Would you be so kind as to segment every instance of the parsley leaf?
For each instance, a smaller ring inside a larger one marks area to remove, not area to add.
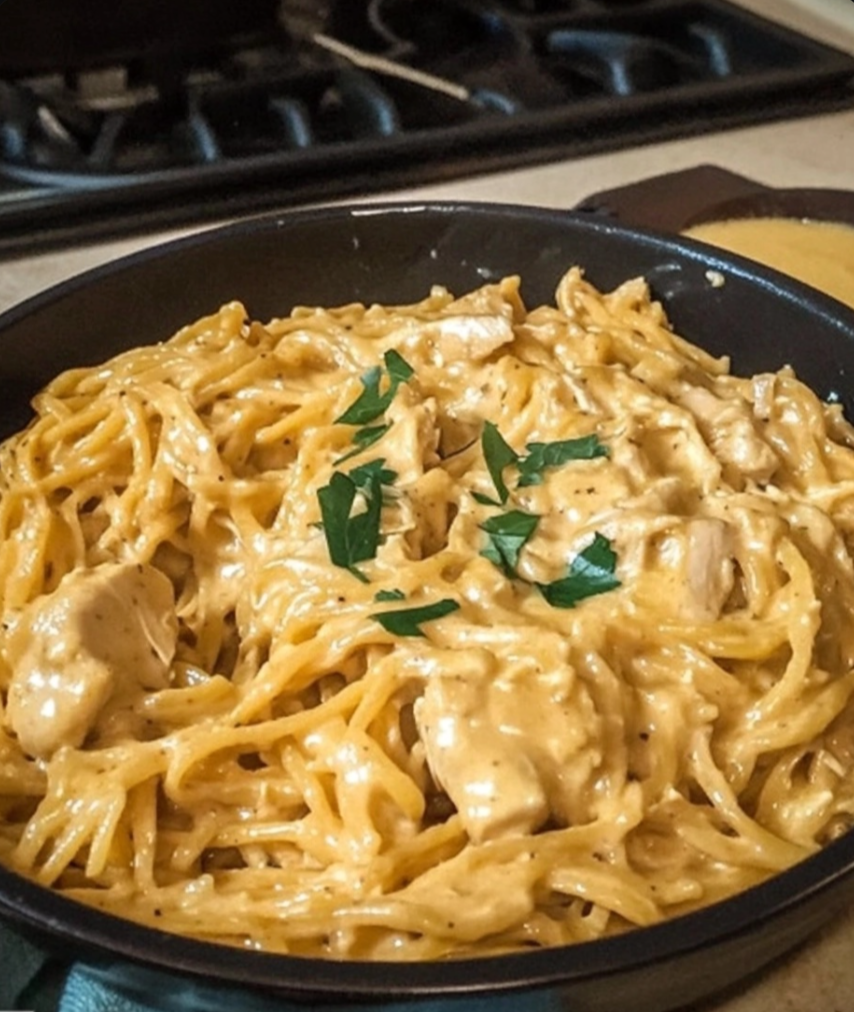
[[[472,493],[476,501],[484,505],[502,505],[507,502],[509,491],[503,477],[504,468],[516,464],[519,474],[518,487],[542,484],[543,472],[546,468],[555,467],[574,460],[589,459],[608,455],[608,449],[595,434],[577,438],[548,443],[534,442],[526,444],[527,456],[518,455],[507,443],[493,422],[485,421],[481,441],[485,461],[499,497],[497,502],[478,492]]]
[[[372,494],[367,495],[367,509],[349,518],[347,528],[347,533],[351,564],[348,568],[353,568],[353,564],[375,558],[380,539],[380,525],[382,505],[382,496],[381,489],[378,483]]]
[[[404,600],[406,595],[402,590],[396,589],[390,589],[388,590],[379,590],[374,596],[374,601],[379,603]]]
[[[590,459],[608,455],[608,448],[601,443],[596,433],[583,437],[548,443],[535,442],[525,445],[530,454],[518,461],[519,477],[519,487],[542,484],[543,472],[546,468],[555,467],[574,460]]]
[[[381,425],[364,427],[356,431],[352,438],[354,448],[341,457],[336,460],[336,464],[341,463],[355,456],[372,445],[380,439],[388,432],[391,427],[389,424],[379,424]]]
[[[392,381],[396,386],[403,382],[406,382],[414,373],[413,369],[397,351],[390,349],[384,355],[384,361],[390,377]]]
[[[385,458],[378,458],[361,465],[353,469],[348,473],[348,477],[353,481],[358,489],[364,492],[369,491],[374,481],[378,480],[381,485],[392,485],[397,477],[397,472],[385,467]]]
[[[431,621],[445,616],[459,609],[459,603],[452,599],[443,599],[432,604],[404,609],[383,611],[372,615],[388,632],[401,636],[425,636],[420,627],[421,623]]]
[[[363,576],[353,567],[356,561],[353,557],[350,545],[350,513],[357,491],[355,484],[349,477],[339,472],[334,472],[328,485],[318,490],[317,494],[321,512],[323,530],[331,561],[337,566],[354,571],[354,575]]]
[[[509,491],[503,479],[503,472],[506,467],[518,462],[519,458],[515,451],[507,444],[494,423],[485,421],[481,439],[483,455],[489,472],[499,497],[499,501],[494,503],[479,494],[475,494],[475,498],[481,503],[493,505],[503,505],[509,497]]]
[[[389,383],[384,393],[379,392],[384,372],[381,367],[375,366],[370,369],[360,378],[364,389],[355,402],[341,415],[335,421],[339,423],[362,425],[373,421],[382,415],[392,402],[399,386],[413,375],[413,370],[398,352],[391,349],[384,354],[385,371],[388,377]]]
[[[480,554],[495,564],[508,578],[513,579],[516,575],[515,571],[521,549],[531,536],[538,525],[539,517],[519,510],[516,510],[490,518],[479,526],[488,536],[488,543]]]
[[[358,430],[353,436],[352,440],[355,445],[363,449],[378,441],[384,435],[391,429],[391,424],[379,424],[381,425],[364,427]]]
[[[620,586],[620,581],[614,576],[616,565],[616,554],[613,550],[609,539],[597,532],[592,542],[572,560],[566,576],[548,584],[536,584],[546,600],[552,607],[571,608],[583,599],[603,593]]]
[[[323,530],[331,560],[335,565],[348,570],[364,582],[368,582],[363,573],[357,568],[357,564],[374,558],[380,541],[380,524],[383,501],[382,485],[392,483],[397,477],[396,472],[385,468],[383,459],[377,459],[354,469],[348,474],[334,471],[328,485],[319,489],[317,494],[321,512]],[[366,510],[351,516],[352,507],[359,491],[366,501]]]

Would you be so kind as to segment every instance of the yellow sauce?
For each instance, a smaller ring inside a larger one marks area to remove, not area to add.
[[[779,218],[753,218],[704,223],[685,231],[685,235],[750,258],[799,279],[854,308],[854,227],[837,223]]]

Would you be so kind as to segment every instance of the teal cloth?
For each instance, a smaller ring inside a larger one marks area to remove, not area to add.
[[[326,1012],[426,1012],[558,1012],[566,1007],[554,993],[546,991],[535,994],[395,1001],[383,1004],[304,1004],[263,996],[246,989],[211,986],[185,978],[172,977],[167,989],[139,986],[139,993],[118,992],[108,976],[95,966],[77,962],[69,963],[35,945],[4,925],[0,925],[0,1012],[31,1010],[35,1012],[220,1012],[306,1012],[317,1007]]]
[[[64,988],[69,967],[58,959],[50,956],[38,947],[3,925],[0,925],[0,1009],[7,1010],[31,1009],[35,1012],[57,1012],[61,994]]]

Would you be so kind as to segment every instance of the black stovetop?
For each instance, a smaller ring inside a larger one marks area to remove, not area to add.
[[[385,190],[728,128],[854,105],[854,59],[721,0],[284,0],[255,0],[233,18],[234,5],[213,0],[167,4],[172,35],[154,20],[156,0],[147,0],[149,21],[108,23],[94,0],[79,0],[77,24],[66,18],[48,40],[25,45],[38,5],[0,4],[0,253],[8,254],[135,231]]]

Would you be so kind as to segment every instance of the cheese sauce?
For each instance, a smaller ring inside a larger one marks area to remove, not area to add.
[[[0,445],[0,863],[72,899],[152,927],[243,948],[335,959],[424,960],[561,946],[656,923],[741,891],[810,855],[854,822],[854,434],[837,405],[825,405],[786,368],[746,379],[677,334],[641,278],[602,294],[573,267],[559,283],[554,305],[526,309],[515,277],[456,298],[438,286],[415,306],[304,307],[262,326],[235,302],[155,347],[133,349],[100,366],[64,373],[36,398],[33,425]],[[751,339],[745,324],[728,343]]]

